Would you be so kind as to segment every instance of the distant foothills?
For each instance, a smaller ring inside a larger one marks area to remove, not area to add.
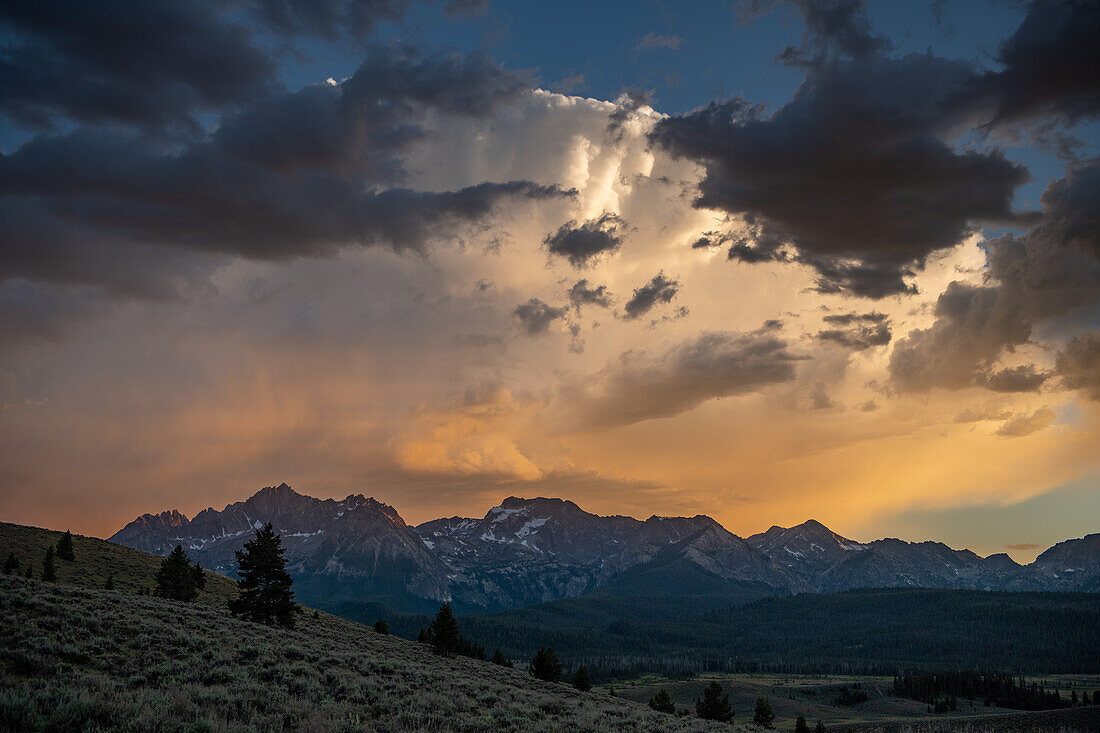
[[[708,516],[634,518],[589,514],[572,502],[554,498],[507,498],[483,517],[438,519],[410,527],[391,506],[355,493],[340,501],[308,497],[283,484],[265,489],[220,511],[208,508],[189,520],[177,510],[141,515],[110,538],[112,542],[162,556],[180,544],[201,565],[232,577],[236,568],[234,553],[267,521],[281,534],[298,597],[308,604],[328,608],[345,601],[373,601],[407,612],[426,611],[446,601],[465,613],[496,611],[585,596],[719,596],[742,603],[770,596],[811,592],[828,593],[868,587],[1033,591],[1100,591],[1100,533],[1064,541],[1041,553],[1033,563],[1022,566],[1003,553],[983,557],[936,542],[911,543],[891,538],[862,543],[839,536],[814,519],[792,528],[777,527],[746,538],[737,537]]]

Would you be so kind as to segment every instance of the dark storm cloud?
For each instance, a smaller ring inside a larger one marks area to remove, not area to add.
[[[1100,302],[1100,260],[1087,253],[1095,251],[1096,231],[1088,231],[1088,221],[1095,219],[1100,191],[1094,187],[1096,162],[1074,166],[1065,178],[1051,184],[1043,195],[1044,213],[1034,227],[1021,238],[1010,234],[987,243],[989,285],[977,286],[954,281],[939,298],[932,327],[912,331],[897,344],[891,358],[890,371],[894,384],[904,390],[924,390],[934,387],[957,389],[977,384],[988,386],[998,384],[996,375],[989,376],[992,365],[1003,352],[1028,341],[1035,324],[1071,313],[1075,309]],[[1006,386],[1019,382],[1007,377],[999,377]]]
[[[313,35],[334,39],[345,33],[355,36],[364,36],[381,20],[400,21],[404,15],[410,0],[255,0],[251,4],[255,15],[276,31],[284,35]]]
[[[624,307],[626,319],[636,319],[646,314],[655,306],[660,303],[670,303],[680,288],[678,281],[666,278],[662,273],[658,273],[649,282],[638,288],[634,289],[633,295]]]
[[[986,377],[985,386],[995,392],[1011,393],[1028,392],[1038,392],[1047,379],[1048,375],[1035,369],[1034,365],[1024,365],[1016,367],[1004,369],[990,374]]]
[[[0,208],[5,214],[0,262],[0,278],[25,277],[49,281],[99,283],[119,293],[139,293],[164,268],[154,267],[146,277],[143,268],[130,265],[134,251],[169,248],[273,260],[330,254],[340,247],[385,244],[398,249],[419,249],[455,224],[481,220],[503,199],[557,197],[566,192],[526,182],[486,183],[451,192],[422,192],[399,188],[403,175],[401,160],[410,143],[427,134],[416,122],[427,109],[463,116],[488,114],[496,103],[519,94],[523,82],[485,59],[444,54],[421,58],[403,47],[376,49],[353,77],[338,85],[321,84],[263,100],[226,119],[217,132],[176,150],[144,137],[83,128],[62,137],[38,137],[0,160]]]
[[[565,397],[575,400],[585,424],[594,427],[627,425],[649,419],[672,416],[693,409],[707,400],[757,391],[772,385],[794,380],[797,357],[787,351],[787,342],[771,331],[746,332],[707,332],[677,344],[666,351],[656,355],[631,351],[623,354],[602,373],[593,386],[574,389]]]
[[[513,313],[529,336],[536,336],[547,332],[552,322],[565,316],[568,312],[568,308],[564,307],[555,308],[536,298],[531,298],[527,302],[516,307]]]
[[[741,215],[764,227],[755,249],[745,244],[730,254],[743,259],[774,259],[783,241],[797,248],[799,259],[821,272],[821,286],[876,298],[910,291],[901,278],[934,251],[954,245],[981,221],[1011,221],[1017,218],[1010,205],[1015,187],[1027,179],[1026,169],[1005,159],[1001,152],[956,151],[944,140],[963,119],[956,96],[975,75],[968,64],[916,54],[899,59],[876,57],[863,61],[829,61],[812,67],[792,100],[766,119],[759,109],[740,99],[713,103],[699,110],[659,121],[650,137],[675,155],[700,161],[706,168],[695,205]]]
[[[873,33],[863,0],[786,0],[803,15],[805,28],[801,48],[789,47],[780,54],[779,58],[789,64],[808,64],[819,62],[829,54],[837,53],[859,59],[867,58],[890,48],[890,42],[884,37]],[[739,11],[743,18],[750,19],[780,4],[779,0],[753,0],[742,5]]]
[[[570,302],[572,306],[579,309],[585,305],[593,305],[606,308],[612,304],[612,296],[605,285],[591,287],[586,279],[580,279],[568,291]]]
[[[1100,331],[1092,331],[1072,339],[1058,356],[1056,364],[1056,372],[1060,375],[1065,386],[1071,389],[1081,390],[1090,400],[1100,401]]]
[[[865,350],[872,347],[888,344],[892,335],[885,313],[870,313],[862,314],[851,313],[824,316],[823,321],[834,327],[817,332],[818,339],[834,342],[851,350]]]
[[[190,124],[193,112],[240,103],[272,80],[273,62],[253,44],[247,30],[224,20],[216,4],[154,0],[132,3],[89,3],[60,0],[6,0],[0,7],[0,80],[0,113],[17,124],[50,127],[58,114],[80,122],[116,122],[156,127],[172,123]]]
[[[1093,117],[1100,113],[1100,77],[1095,70],[1100,67],[1100,45],[1095,40],[1100,37],[1100,4],[1092,0],[1040,0],[1030,4],[1026,17],[1014,34],[1002,46],[997,57],[1004,69],[984,75],[973,82],[971,93],[986,95],[994,100],[995,110],[991,125],[1052,116],[1071,122],[1083,117]]]
[[[544,241],[550,253],[566,257],[572,266],[580,269],[606,253],[615,251],[621,246],[623,239],[621,232],[623,225],[622,219],[613,213],[607,213],[596,219],[579,224],[573,220],[564,224],[555,232],[546,236]]]

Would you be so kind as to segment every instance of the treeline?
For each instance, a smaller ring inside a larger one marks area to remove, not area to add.
[[[699,615],[645,622],[646,597],[629,599],[634,610],[625,618],[608,620],[595,609],[601,599],[578,599],[494,614],[463,616],[462,623],[476,638],[516,656],[527,655],[540,645],[552,645],[567,664],[585,663],[600,679],[649,672],[676,674],[711,671],[717,672],[893,675],[904,669],[1003,669],[1026,673],[1100,673],[1100,659],[1081,650],[1100,648],[1100,595],[1081,593],[1023,593],[913,589],[878,589],[766,599],[740,607],[708,611]],[[620,611],[626,599],[613,599],[608,606]]]
[[[956,709],[957,699],[961,697],[970,701],[982,700],[986,706],[992,705],[1011,709],[1031,711],[1049,710],[1069,707],[1079,704],[1100,704],[1100,691],[1094,691],[1091,699],[1087,692],[1079,699],[1075,689],[1070,698],[1063,698],[1058,689],[1047,689],[1041,682],[1028,683],[1022,676],[1018,677],[1004,672],[987,672],[972,670],[931,672],[909,671],[901,675],[895,676],[893,686],[896,695],[920,701],[935,707],[937,713]]]

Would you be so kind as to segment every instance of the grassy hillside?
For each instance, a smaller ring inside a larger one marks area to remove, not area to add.
[[[103,588],[109,575],[113,575],[116,590],[136,594],[142,589],[155,588],[155,575],[162,559],[145,553],[95,538],[73,535],[74,561],[55,559],[58,583],[86,588]],[[32,565],[36,578],[41,576],[42,562],[48,546],[55,545],[64,532],[0,522],[0,564],[13,552],[21,564],[15,574],[22,576],[28,563]],[[199,604],[224,607],[225,601],[236,596],[236,582],[219,574],[206,571],[207,583],[197,600]]]
[[[0,583],[0,724],[1,730],[128,730],[141,731],[304,730],[468,731],[501,730],[557,731],[562,730],[701,731],[731,728],[655,713],[643,705],[597,692],[581,693],[566,685],[539,682],[525,672],[467,659],[434,657],[425,646],[377,633],[358,623],[306,611],[293,630],[275,629],[230,618],[219,609],[109,591],[2,576]]]
[[[523,672],[465,658],[437,658],[423,645],[381,634],[352,621],[303,608],[293,630],[271,628],[231,618],[223,602],[235,592],[230,580],[210,573],[206,590],[195,603],[186,604],[135,593],[149,586],[161,559],[93,538],[74,537],[74,562],[58,561],[58,583],[49,583],[16,575],[0,577],[0,731],[50,730],[215,731],[314,730],[318,731],[557,730],[703,731],[732,729],[692,718],[677,718],[653,712],[647,706],[599,692],[582,693],[567,685],[541,682]],[[0,561],[14,551],[22,564],[33,559],[36,574],[46,549],[62,533],[0,523]],[[116,590],[102,589],[109,572],[115,575]]]

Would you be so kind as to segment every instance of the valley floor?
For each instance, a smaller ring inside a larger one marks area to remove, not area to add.
[[[1024,712],[995,707],[985,707],[977,700],[972,707],[967,700],[959,700],[959,709],[953,713],[936,715],[928,713],[926,704],[892,695],[892,677],[861,676],[706,674],[686,680],[670,680],[650,675],[615,683],[614,689],[621,697],[641,702],[649,700],[659,689],[667,690],[679,709],[688,710],[709,680],[718,680],[729,696],[737,721],[750,722],[757,697],[767,697],[776,715],[776,730],[791,731],[799,714],[806,717],[811,729],[820,719],[829,730],[857,733],[981,733],[1039,731],[1058,731],[1062,733],[1100,731],[1100,705],[1041,712]],[[1068,699],[1071,689],[1080,692],[1100,689],[1100,675],[1048,676],[1042,678],[1048,689],[1057,687]],[[832,702],[843,685],[851,689],[858,684],[868,695],[868,701],[850,707],[834,706]]]

